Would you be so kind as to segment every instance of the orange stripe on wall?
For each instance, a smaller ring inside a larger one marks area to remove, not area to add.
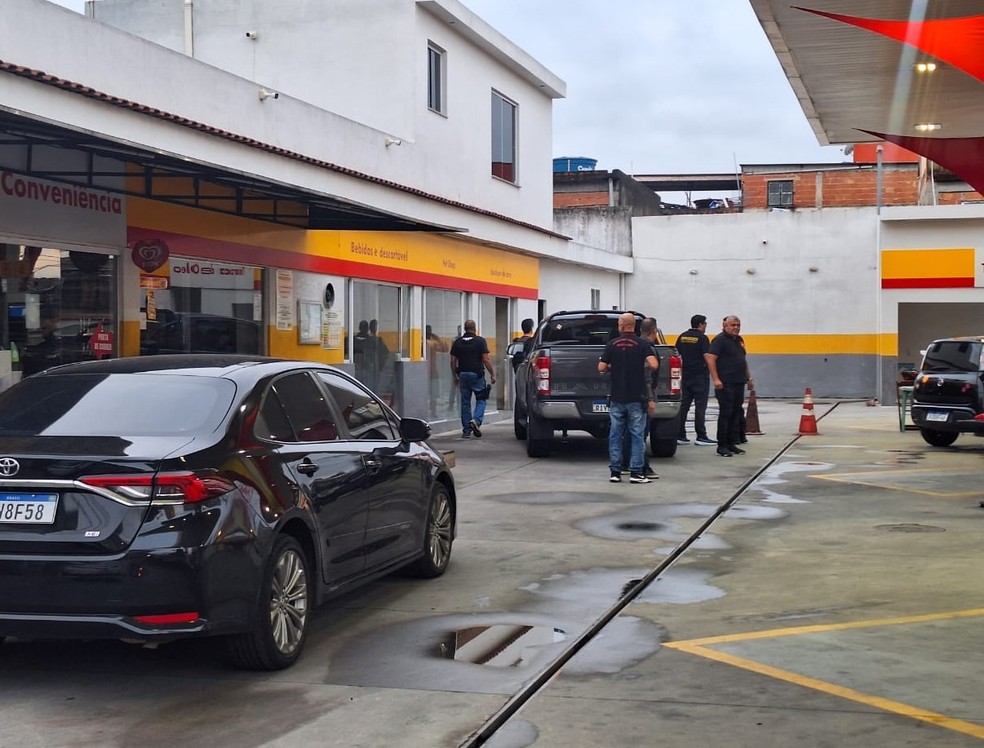
[[[969,278],[973,281],[975,274],[975,250],[971,248],[947,248],[945,249],[900,249],[883,250],[881,254],[882,262],[882,279],[923,279],[930,277],[947,279],[960,278]]]

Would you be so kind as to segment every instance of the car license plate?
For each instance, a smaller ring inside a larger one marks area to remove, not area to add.
[[[58,494],[2,493],[0,497],[0,523],[35,524],[52,524],[55,520],[58,501]]]
[[[931,422],[946,422],[948,419],[948,413],[941,411],[929,411],[926,415],[926,421]]]
[[[594,401],[593,404],[592,412],[597,413],[609,413],[609,404],[605,401]]]

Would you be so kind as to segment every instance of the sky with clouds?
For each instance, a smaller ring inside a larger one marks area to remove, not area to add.
[[[554,103],[554,156],[583,156],[598,159],[598,168],[640,174],[733,173],[740,164],[805,163],[849,160],[839,146],[820,147],[747,0],[477,0],[462,0],[466,6],[566,82],[567,97]],[[82,12],[85,0],[55,0],[59,4]]]

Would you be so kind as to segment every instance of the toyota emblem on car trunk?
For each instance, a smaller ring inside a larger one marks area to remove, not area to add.
[[[0,459],[0,476],[11,477],[17,474],[20,468],[19,464],[14,458],[5,457]]]

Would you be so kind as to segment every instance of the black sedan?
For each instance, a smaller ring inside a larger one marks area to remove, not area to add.
[[[231,663],[248,669],[273,670],[291,666],[303,648],[313,605],[402,567],[425,578],[445,572],[456,530],[455,486],[444,457],[428,445],[429,425],[419,419],[401,418],[358,382],[331,366],[253,356],[207,354],[128,358],[63,365],[28,378],[0,394],[0,637],[93,639],[110,637],[146,643],[202,635],[221,636]]]

